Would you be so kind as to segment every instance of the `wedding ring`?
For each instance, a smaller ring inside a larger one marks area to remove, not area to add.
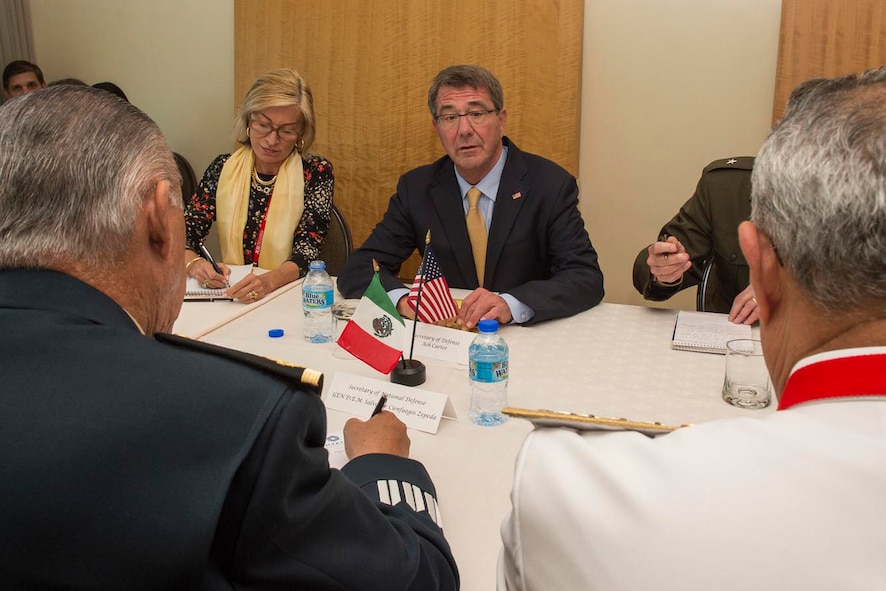
[[[248,294],[251,300],[256,300],[258,296],[257,292],[253,290],[254,291],[250,291]]]
[[[208,288],[208,280],[204,280],[202,284],[202,285],[204,289]]]

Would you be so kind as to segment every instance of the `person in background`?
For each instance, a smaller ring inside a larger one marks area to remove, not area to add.
[[[433,483],[421,464],[408,458],[409,441],[404,424],[385,411],[364,422],[354,418],[345,425],[345,446],[350,460],[341,471],[330,469],[325,448],[326,426],[321,373],[167,334],[179,312],[185,287],[184,219],[177,167],[158,126],[134,106],[94,88],[63,85],[16,99],[0,108],[0,311],[3,426],[0,430],[0,589],[363,589],[457,589],[459,575],[443,533]]]
[[[195,194],[186,207],[187,247],[187,272],[206,288],[224,288],[229,270],[225,264],[251,264],[270,271],[262,274],[251,274],[227,290],[230,296],[249,304],[260,299],[281,286],[296,280],[308,272],[310,261],[317,258],[329,226],[334,185],[333,167],[329,161],[308,151],[314,139],[316,126],[311,89],[298,73],[290,69],[279,69],[260,76],[249,89],[235,121],[235,137],[241,147],[232,154],[219,155],[207,168]],[[205,239],[213,223],[217,223],[222,256],[221,275],[201,255],[199,246]]]
[[[378,260],[382,282],[401,315],[411,318],[415,315],[407,299],[408,291],[397,278],[401,265],[415,251],[424,252],[426,234],[430,230],[434,252],[449,286],[474,290],[462,302],[456,322],[468,330],[484,319],[528,324],[578,313],[600,303],[604,294],[602,273],[578,208],[578,188],[575,178],[552,161],[521,151],[504,133],[507,118],[501,85],[492,73],[475,65],[454,65],[439,72],[429,89],[428,101],[432,122],[446,155],[434,163],[407,172],[401,178],[384,217],[361,247],[350,256],[338,280],[338,289],[347,297],[360,297],[373,276],[372,259]],[[476,206],[471,206],[472,194],[477,196]]]
[[[882,550],[886,542],[886,304],[886,67],[857,76],[806,81],[793,91],[785,113],[757,155],[752,178],[752,215],[737,230],[758,304],[765,361],[779,400],[777,412],[763,416],[732,418],[686,427],[653,439],[637,433],[576,432],[563,429],[537,429],[527,437],[517,461],[511,513],[502,526],[504,548],[499,570],[499,589],[589,589],[771,590],[880,589],[886,576]]]
[[[752,324],[759,316],[753,290],[749,283],[748,267],[739,247],[737,227],[750,216],[751,177],[754,161],[754,157],[733,157],[728,159],[714,161],[704,169],[693,196],[683,205],[677,215],[662,228],[658,241],[641,250],[636,257],[633,268],[633,285],[645,299],[655,301],[667,300],[681,290],[701,284],[707,260],[714,259],[705,295],[706,310],[729,314],[730,322]]]
[[[36,91],[45,87],[44,77],[42,71],[36,64],[23,60],[16,60],[6,65],[3,72],[3,97],[5,101],[18,96]]]
[[[99,89],[104,90],[120,98],[125,101],[130,102],[123,90],[117,85],[111,82],[106,81],[93,84],[92,86]]]

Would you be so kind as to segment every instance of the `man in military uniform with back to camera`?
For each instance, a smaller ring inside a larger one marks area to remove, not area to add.
[[[715,161],[705,168],[693,195],[661,230],[658,241],[641,250],[636,257],[633,268],[633,284],[646,300],[659,301],[667,300],[681,290],[701,284],[707,260],[713,259],[705,298],[706,310],[729,314],[732,322],[750,324],[759,318],[753,291],[749,284],[748,267],[738,243],[738,225],[750,217],[751,174],[754,163],[754,157],[733,157]]]
[[[492,73],[478,66],[460,65],[445,68],[435,78],[427,94],[432,123],[447,156],[402,175],[386,213],[367,240],[350,257],[338,280],[338,289],[347,297],[360,297],[372,279],[372,259],[379,261],[381,281],[401,315],[411,318],[415,315],[402,282],[396,278],[402,264],[414,251],[424,252],[426,235],[429,229],[434,252],[450,287],[474,290],[463,300],[456,322],[463,328],[471,329],[482,319],[529,324],[572,315],[598,304],[603,298],[603,276],[578,207],[578,188],[575,178],[554,162],[522,151],[503,133],[507,118],[501,85]]]
[[[319,373],[166,334],[182,306],[185,281],[185,232],[178,169],[161,131],[144,113],[100,89],[63,85],[21,97],[0,107],[0,341],[3,423],[0,433],[0,588],[74,589],[457,589],[458,571],[442,533],[434,486],[422,465],[410,459],[405,425],[385,411],[365,422],[352,418],[345,426],[346,450],[351,460],[341,471],[330,469],[325,445],[326,425]]]

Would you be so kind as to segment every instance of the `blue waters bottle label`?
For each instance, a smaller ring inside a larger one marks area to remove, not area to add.
[[[314,291],[307,288],[303,290],[303,303],[304,307],[312,309],[320,310],[331,307],[333,299],[333,290],[330,289],[325,291]]]
[[[482,382],[498,382],[508,379],[508,359],[495,362],[484,362],[471,359],[469,362],[469,376],[471,380]]]

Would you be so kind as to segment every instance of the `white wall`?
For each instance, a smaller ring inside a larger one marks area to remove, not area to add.
[[[36,58],[48,81],[69,77],[78,78],[89,84],[110,80],[121,87],[131,101],[155,120],[168,137],[172,148],[188,158],[199,178],[213,157],[232,148],[231,135],[234,113],[233,81],[234,77],[233,0],[152,0],[141,2],[122,0],[31,0]]]
[[[676,213],[682,203],[690,197],[703,167],[713,160],[734,155],[755,155],[770,129],[781,9],[781,0],[585,0],[580,171],[581,207],[604,272],[607,302],[642,303],[642,297],[632,288],[631,269],[636,253],[655,239],[662,225]],[[670,302],[694,310],[694,289]]]
[[[781,0],[586,0],[583,72],[580,178],[582,208],[606,278],[607,302],[643,303],[631,284],[631,266],[636,252],[653,240],[661,226],[691,194],[702,168],[713,159],[756,152],[770,128]],[[91,84],[107,79],[123,87],[130,99],[158,122],[174,148],[190,159],[199,177],[213,156],[231,149],[230,133],[234,112],[233,81],[233,2],[229,0],[154,0],[140,3],[116,0],[31,0],[37,60],[49,80],[75,76]],[[694,307],[693,293],[673,299],[671,305]]]

